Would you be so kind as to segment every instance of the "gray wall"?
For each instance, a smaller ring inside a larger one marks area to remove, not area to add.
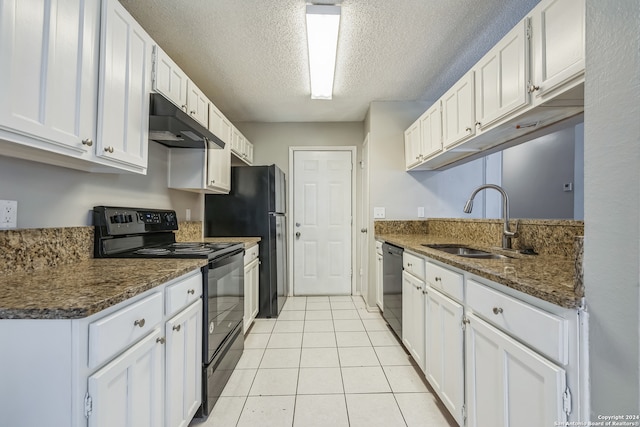
[[[590,313],[590,374],[591,380],[592,420],[597,420],[597,415],[637,415],[640,411],[640,267],[640,48],[640,2],[636,0],[586,0],[587,12],[584,150],[585,178],[585,289],[588,309]]]
[[[202,204],[200,194],[167,189],[167,148],[154,142],[150,142],[148,172],[147,176],[130,174],[109,174],[89,173],[18,159],[0,156],[0,200],[18,200],[18,228],[62,227],[92,225],[89,210],[96,205],[109,205],[175,209],[180,220],[185,220],[185,209],[190,208],[193,221],[202,219]]]
[[[511,216],[515,218],[529,218],[574,219],[574,191],[568,192],[563,191],[563,183],[574,183],[574,157],[575,135],[574,128],[570,127],[508,149],[503,151],[503,169],[502,186],[509,195]]]

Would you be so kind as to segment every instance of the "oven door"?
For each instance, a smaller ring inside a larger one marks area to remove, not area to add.
[[[241,324],[244,316],[244,251],[243,251],[210,261],[208,266],[207,283],[205,284],[203,297],[204,305],[203,316],[204,333],[203,352],[203,364],[208,364],[219,350],[222,344],[226,340],[237,325]]]

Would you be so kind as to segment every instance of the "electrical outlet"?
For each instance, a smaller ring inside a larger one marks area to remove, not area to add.
[[[572,182],[568,182],[563,184],[563,191],[566,192],[572,192],[573,190],[573,184]]]
[[[13,229],[17,227],[17,201],[4,200],[0,200],[0,229]]]
[[[191,209],[188,209],[187,207],[185,214],[185,220],[187,221],[191,221]]]
[[[386,209],[383,207],[374,207],[374,219],[384,219],[386,216]]]
[[[418,215],[417,213],[418,218],[424,218],[425,216],[425,208],[423,207],[418,207]]]

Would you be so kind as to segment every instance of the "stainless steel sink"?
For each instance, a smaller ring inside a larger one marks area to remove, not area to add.
[[[505,259],[512,258],[505,255],[493,253],[481,250],[470,248],[466,246],[462,245],[452,244],[421,244],[423,246],[438,250],[459,256],[468,258],[481,259]]]

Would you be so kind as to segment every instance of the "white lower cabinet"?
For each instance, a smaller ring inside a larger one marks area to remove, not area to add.
[[[464,335],[463,328],[464,310],[462,305],[432,288],[428,287],[424,290],[425,320],[425,375],[429,382],[459,425],[464,425]]]
[[[162,331],[157,327],[152,333],[126,351],[104,367],[88,378],[88,392],[90,401],[91,413],[88,419],[88,427],[110,427],[114,426],[131,427],[153,427],[163,425],[162,420],[163,413],[162,409],[163,403],[162,395],[163,385],[162,357],[163,353],[162,338]]]
[[[168,321],[165,326],[166,346],[165,417],[165,427],[187,427],[201,403],[202,381],[201,369],[202,353],[199,349],[202,335],[202,302],[199,298],[197,301]]]
[[[382,242],[376,240],[376,283],[376,302],[381,311],[384,309],[383,304],[383,263],[382,246]]]
[[[243,329],[243,333],[246,333],[258,314],[259,308],[259,268],[260,262],[258,258],[259,252],[259,246],[255,245],[245,252],[244,263],[244,306]]]
[[[424,307],[423,289],[426,284],[422,281],[403,270],[402,277],[402,339],[403,343],[420,368],[424,370],[425,347],[424,342],[425,335],[424,330],[424,316],[425,312]]]
[[[78,319],[5,319],[0,322],[0,341],[3,345],[0,369],[0,426],[135,427],[186,427],[201,403],[202,313],[202,273],[196,270],[90,316]],[[35,395],[41,401],[34,410],[34,389],[25,385],[37,384]]]
[[[493,426],[498,427],[534,427],[559,425],[567,420],[567,415],[563,407],[567,402],[563,395],[566,389],[566,377],[564,369],[552,363],[538,354],[470,313],[468,317],[466,340],[467,427]]]

